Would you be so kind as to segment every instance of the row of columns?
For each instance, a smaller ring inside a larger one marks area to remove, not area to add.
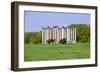
[[[42,43],[45,44],[47,43],[47,40],[52,39],[55,41],[53,42],[57,44],[58,43],[60,43],[58,42],[62,39],[66,39],[66,43],[76,43],[76,28],[70,27],[64,27],[60,28],[57,26],[56,26],[52,28],[48,27],[46,28],[42,28]]]

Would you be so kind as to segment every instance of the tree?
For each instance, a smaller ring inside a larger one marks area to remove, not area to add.
[[[39,32],[34,32],[33,35],[33,42],[34,44],[38,44],[42,42],[42,35],[41,31]]]
[[[51,43],[55,42],[53,41],[55,40],[51,39]]]
[[[47,43],[50,44],[51,40],[49,39],[48,38]]]
[[[66,43],[66,39],[64,38],[60,40],[61,45],[62,44],[65,44]]]
[[[76,36],[77,42],[83,42],[81,43],[90,42],[90,25],[88,24],[72,24],[71,27],[76,27]]]
[[[48,39],[47,42],[49,44],[54,42],[54,40],[52,39]]]
[[[27,44],[32,43],[30,44],[34,43],[32,44],[38,44],[42,42],[42,35],[41,31],[39,32],[25,32],[24,36],[25,34],[24,40],[26,45]]]
[[[25,44],[28,44],[32,42],[31,40],[32,40],[33,33],[31,32],[25,32],[24,41]]]

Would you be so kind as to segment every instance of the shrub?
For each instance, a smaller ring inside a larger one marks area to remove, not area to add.
[[[47,42],[49,44],[54,42],[54,40],[52,39],[48,39]]]
[[[60,40],[61,45],[62,44],[65,44],[66,43],[66,39],[64,38]]]

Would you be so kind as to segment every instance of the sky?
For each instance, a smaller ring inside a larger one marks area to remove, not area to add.
[[[44,27],[49,27],[47,26],[51,27],[56,26],[62,27],[63,26],[68,26],[72,24],[90,24],[90,14],[76,13],[69,13],[65,12],[67,13],[61,12],[46,12],[40,11],[42,12],[38,11],[24,11],[24,25],[25,29],[24,27],[25,32],[36,32],[41,30],[43,26]]]

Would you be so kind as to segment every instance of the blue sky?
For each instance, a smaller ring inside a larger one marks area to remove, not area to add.
[[[24,23],[25,27],[24,25],[25,29],[25,32],[36,32],[41,30],[43,26],[44,27],[51,26],[49,27],[55,26],[59,26],[60,27],[65,26],[69,26],[71,24],[90,24],[90,14],[75,13],[69,13],[65,12],[67,13],[59,12],[46,12],[32,11],[24,11]]]

